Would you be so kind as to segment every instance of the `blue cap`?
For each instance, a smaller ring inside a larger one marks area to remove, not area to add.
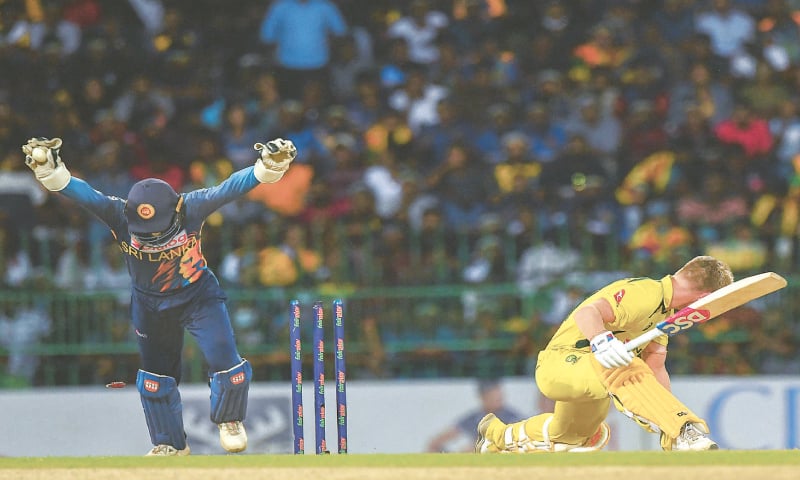
[[[180,197],[170,185],[163,180],[152,178],[147,178],[134,184],[129,192],[125,207],[125,213],[127,217],[129,231],[135,233],[143,233],[152,234],[164,232],[172,225],[175,213],[180,209]]]

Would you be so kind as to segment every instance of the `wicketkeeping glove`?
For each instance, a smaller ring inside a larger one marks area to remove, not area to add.
[[[51,191],[59,191],[66,187],[71,178],[71,175],[60,158],[60,148],[62,144],[62,140],[58,138],[49,139],[44,137],[36,137],[28,140],[26,144],[21,147],[26,156],[25,161],[27,166],[32,169],[37,180],[46,188]]]
[[[630,364],[634,358],[634,354],[626,349],[625,345],[610,331],[606,331],[592,338],[590,342],[592,352],[599,363],[606,368],[614,368],[626,366]]]
[[[279,180],[288,169],[291,163],[297,157],[297,150],[293,143],[289,140],[278,138],[265,143],[267,144],[256,143],[253,148],[260,152],[260,158],[256,162],[254,174],[263,183],[273,183]]]

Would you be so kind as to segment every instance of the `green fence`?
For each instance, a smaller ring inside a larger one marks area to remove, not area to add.
[[[323,300],[328,319],[332,318],[331,303],[334,298],[344,298],[349,378],[407,378],[411,377],[524,375],[532,372],[536,354],[549,338],[554,327],[546,321],[555,293],[564,291],[563,284],[524,293],[513,283],[473,287],[465,285],[380,288],[324,288],[312,290],[229,290],[229,306],[241,353],[253,363],[257,381],[280,381],[289,380],[289,301],[297,297],[303,306],[303,337],[310,375],[311,329],[311,308],[314,301]],[[81,385],[102,384],[117,380],[133,382],[139,364],[134,334],[129,325],[127,292],[111,291],[88,293],[0,291],[0,381],[6,388],[33,385]],[[728,321],[713,322],[690,332],[702,350],[715,342],[749,342],[755,324],[752,318],[740,326]],[[771,296],[769,301],[753,311],[764,318],[763,331],[795,323],[795,290],[790,280],[790,287]],[[193,339],[187,335],[185,344],[183,382],[204,382],[207,377],[207,369]],[[327,335],[332,338],[330,321]]]

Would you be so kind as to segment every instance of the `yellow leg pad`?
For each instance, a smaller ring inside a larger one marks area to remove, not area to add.
[[[636,358],[629,366],[612,369],[606,369],[598,366],[600,375],[607,389],[615,398],[615,403],[619,402],[625,410],[657,426],[664,434],[673,439],[678,436],[683,425],[688,422],[697,422],[705,425],[705,422],[692,412],[657,381],[651,369],[640,358]]]
[[[610,393],[615,408],[624,415],[632,420],[649,433],[660,433],[660,429],[658,426],[646,419],[633,413],[625,408],[621,401],[614,395]]]

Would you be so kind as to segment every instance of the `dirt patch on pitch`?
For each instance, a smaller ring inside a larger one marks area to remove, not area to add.
[[[189,479],[194,480],[217,480],[221,478],[242,478],[250,480],[272,480],[308,478],[321,478],[328,480],[483,480],[489,478],[522,478],[526,480],[587,480],[615,480],[632,477],[649,477],[661,480],[684,480],[688,478],[735,478],[739,480],[796,480],[798,473],[796,466],[734,466],[646,467],[522,467],[489,468],[477,467],[433,468],[405,467],[379,468],[350,468],[344,467],[330,468],[170,468],[166,466],[162,468],[98,469],[0,469],[0,480],[139,480],[146,478],[165,480]]]

